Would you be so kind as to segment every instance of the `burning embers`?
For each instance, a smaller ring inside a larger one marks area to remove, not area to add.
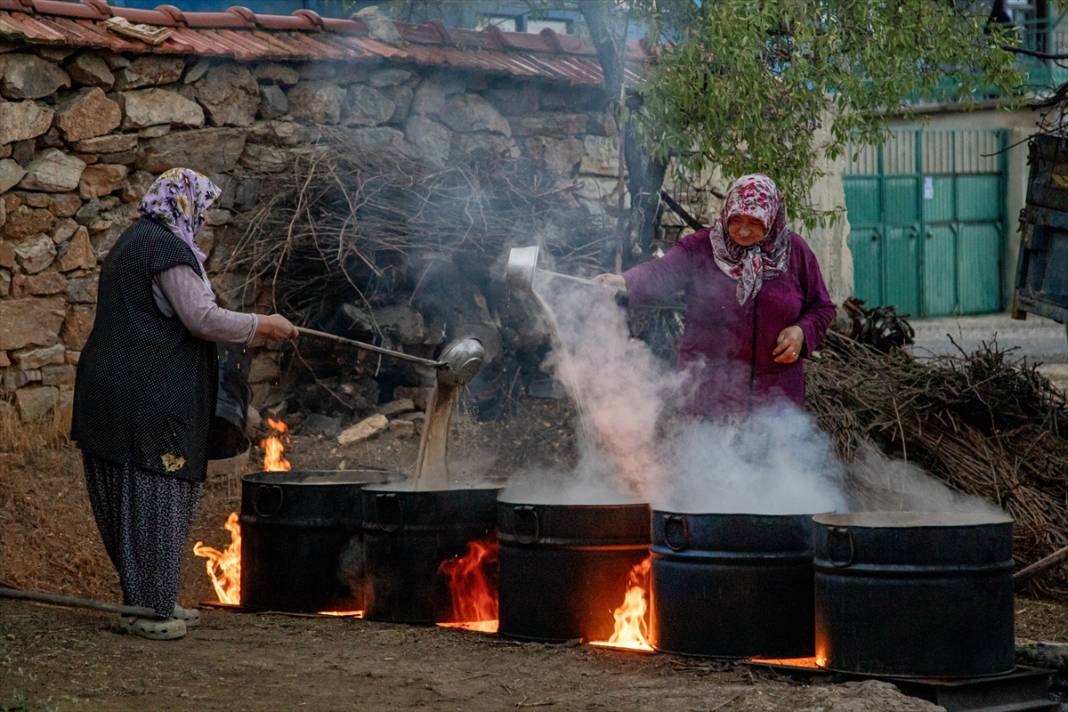
[[[264,450],[263,470],[269,472],[291,471],[292,465],[284,456],[284,446],[289,443],[288,426],[283,421],[267,418],[267,424],[276,432],[263,440],[259,443]]]
[[[438,622],[438,626],[482,632],[496,633],[498,629],[498,607],[497,576],[499,543],[496,537],[469,542],[465,555],[446,560],[439,566],[439,572],[448,578],[452,607],[451,622]]]
[[[632,568],[628,576],[623,604],[613,611],[615,626],[612,636],[606,641],[592,641],[590,645],[647,652],[652,652],[653,648],[649,642],[649,601],[651,556]]]

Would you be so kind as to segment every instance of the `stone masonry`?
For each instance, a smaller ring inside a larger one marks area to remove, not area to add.
[[[393,64],[365,65],[326,62],[292,63],[208,61],[194,57],[136,56],[8,44],[0,46],[0,410],[15,408],[23,422],[45,417],[54,407],[70,404],[78,355],[92,328],[99,263],[124,229],[136,218],[139,199],[158,173],[184,165],[209,175],[225,190],[203,238],[216,250],[208,270],[219,271],[226,249],[238,238],[232,216],[257,205],[260,176],[288,169],[294,153],[314,142],[322,126],[347,128],[353,140],[374,147],[395,147],[443,165],[455,156],[482,148],[541,161],[563,179],[580,179],[579,199],[589,211],[600,214],[616,202],[616,147],[597,89]],[[277,374],[277,352],[262,352],[256,374],[258,395]],[[224,304],[235,308],[224,283],[216,285]]]

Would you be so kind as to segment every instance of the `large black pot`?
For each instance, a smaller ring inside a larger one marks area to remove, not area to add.
[[[496,507],[500,542],[500,634],[512,638],[556,642],[574,639],[608,640],[614,627],[612,611],[623,602],[629,571],[648,557],[649,511],[645,503],[627,501],[610,504],[551,505],[501,500]]]
[[[468,542],[494,537],[497,487],[482,487],[414,491],[409,484],[377,485],[363,488],[364,573],[366,617],[375,620],[424,624],[452,621],[452,602],[447,579],[438,570],[443,561],[466,554]]]
[[[811,515],[697,514],[654,511],[652,538],[652,615],[650,628],[653,647],[663,652],[712,657],[801,657],[813,655],[813,588]]]
[[[1013,592],[1012,519],[1001,515],[909,512],[893,513],[872,512],[815,516],[815,598],[817,657],[829,669],[845,672],[896,677],[981,677],[1009,672],[1015,665]]]
[[[367,484],[384,482],[401,476],[383,470],[364,469],[351,471],[261,472],[242,477],[241,530],[241,606],[248,609],[311,612],[337,610],[360,610],[363,606],[359,577],[362,513],[360,491]]]

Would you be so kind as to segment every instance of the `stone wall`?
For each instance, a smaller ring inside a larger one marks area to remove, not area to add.
[[[225,190],[202,237],[206,249],[235,239],[234,215],[257,205],[260,177],[287,169],[293,152],[314,142],[323,126],[349,128],[353,141],[410,152],[443,165],[457,155],[482,147],[537,160],[563,178],[581,178],[580,202],[592,213],[603,213],[615,204],[617,151],[597,90],[391,64],[372,66],[325,62],[246,64],[157,55],[127,56],[68,48],[5,45],[0,51],[0,410],[13,410],[27,422],[71,401],[75,367],[93,322],[99,261],[135,216],[140,197],[158,174],[174,166],[187,166],[208,174]],[[261,385],[278,377],[277,352],[265,352],[254,361],[252,380]],[[218,271],[224,260],[213,254],[208,271]]]

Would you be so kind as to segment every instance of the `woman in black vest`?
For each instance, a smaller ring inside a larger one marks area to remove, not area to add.
[[[298,332],[283,316],[242,314],[218,307],[203,265],[206,257],[194,240],[206,222],[206,212],[222,191],[206,177],[188,169],[173,169],[158,177],[140,204],[141,219],[124,232],[105,258],[100,277],[95,322],[79,361],[75,389],[72,437],[82,451],[89,497],[104,545],[120,576],[125,604],[154,609],[158,618],[120,617],[123,630],[152,639],[180,639],[199,618],[199,613],[176,605],[183,553],[206,473],[208,435],[216,398],[217,377],[216,342],[247,343],[257,336],[278,340],[294,338]]]

